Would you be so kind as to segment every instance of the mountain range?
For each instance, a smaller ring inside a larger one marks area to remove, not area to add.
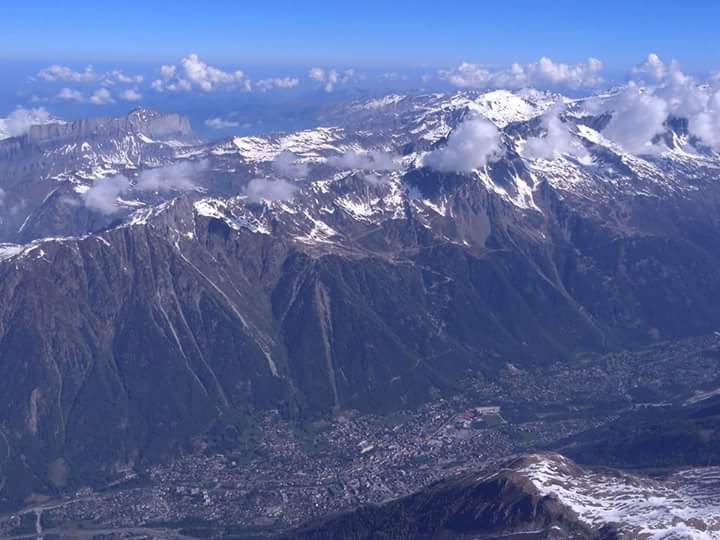
[[[259,410],[277,410],[288,419],[322,418],[348,409],[382,414],[462,391],[461,381],[470,374],[491,379],[500,369],[573,361],[578,353],[614,351],[711,333],[720,328],[720,156],[691,134],[684,118],[669,118],[648,152],[630,152],[603,134],[613,113],[552,93],[495,91],[401,96],[353,102],[327,109],[317,129],[208,142],[194,136],[186,117],[138,108],[125,117],[44,123],[0,142],[0,503],[11,509],[31,495],[106,482],[130,469],[184,452],[199,437]],[[587,523],[564,517],[566,509],[532,494],[533,524],[548,512],[574,530],[587,532]],[[445,489],[478,490],[499,489],[496,480],[457,480],[395,505],[418,504],[418,497],[443,495]],[[560,151],[536,150],[561,126]]]

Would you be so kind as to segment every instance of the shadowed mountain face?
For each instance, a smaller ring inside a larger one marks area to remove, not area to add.
[[[712,393],[697,395],[697,402],[692,398],[684,403],[675,405],[666,404],[661,411],[645,410],[629,411],[607,425],[587,431],[556,446],[558,450],[581,463],[635,469],[671,470],[676,467],[687,466],[701,467],[716,464],[720,459],[720,434],[717,429],[720,419],[720,399]]]
[[[280,537],[284,540],[362,540],[367,539],[406,540],[525,539],[573,539],[577,540],[635,538],[712,538],[720,526],[716,506],[708,503],[708,497],[718,497],[711,483],[718,471],[685,472],[659,482],[606,470],[598,472],[582,468],[557,454],[541,454],[518,458],[471,473],[437,482],[412,495],[379,505],[363,507],[348,513],[311,522]]]
[[[23,138],[0,141],[0,186],[6,191],[6,206],[25,204],[2,215],[2,239],[14,244],[0,244],[0,470],[2,503],[14,505],[30,492],[78,485],[111,477],[122,470],[181,450],[195,438],[255,409],[276,409],[291,417],[314,417],[345,408],[382,412],[419,403],[438,393],[454,393],[461,378],[471,372],[489,377],[508,362],[521,366],[572,358],[578,351],[598,351],[711,332],[720,326],[720,238],[717,176],[720,158],[696,152],[682,139],[655,156],[636,157],[590,135],[589,120],[572,108],[565,120],[594,158],[587,166],[568,156],[551,161],[524,159],[519,152],[522,139],[539,129],[536,118],[558,98],[550,95],[530,101],[505,93],[400,98],[379,104],[357,103],[327,117],[334,126],[269,137],[243,137],[208,145],[194,142],[183,118],[138,110],[126,118],[38,128]],[[501,128],[506,154],[491,166],[466,173],[441,173],[422,166],[424,152],[441,147],[470,110],[484,113]],[[290,151],[310,171],[292,176],[292,196],[245,196],[245,185],[254,177],[278,183],[277,156],[283,151]],[[188,188],[140,190],[138,171],[199,161]],[[85,192],[121,173],[131,182],[106,216],[86,207]],[[340,157],[365,150],[395,155],[394,164],[374,173],[372,166],[337,164]]]
[[[296,539],[318,540],[341,539],[369,539],[380,538],[389,540],[416,539],[524,538],[531,539],[554,538],[578,539],[601,538],[577,519],[573,512],[550,497],[543,497],[526,478],[512,471],[508,471],[486,480],[469,475],[464,477],[439,482],[412,496],[384,505],[362,508],[347,514],[312,523],[281,537],[283,540]]]

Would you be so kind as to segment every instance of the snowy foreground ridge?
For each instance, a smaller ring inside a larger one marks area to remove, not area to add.
[[[542,494],[555,497],[575,512],[581,521],[595,528],[614,523],[620,525],[620,530],[633,538],[654,539],[720,539],[720,468],[714,467],[678,472],[665,481],[654,481],[629,475],[611,474],[584,471],[572,462],[559,455],[536,455],[529,458],[531,463],[518,472],[527,476]]]

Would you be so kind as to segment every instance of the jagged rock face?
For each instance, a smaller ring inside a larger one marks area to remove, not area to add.
[[[543,454],[526,456],[434,484],[413,495],[380,505],[364,507],[348,513],[315,521],[280,537],[284,540],[374,539],[401,540],[407,539],[438,540],[482,538],[554,539],[687,538],[714,538],[720,529],[716,490],[706,481],[715,478],[716,469],[704,471],[709,476],[680,474],[660,482],[608,471],[600,473],[581,468],[560,455]]]
[[[569,158],[527,161],[518,152],[520,138],[538,129],[537,115],[553,103],[553,95],[527,100],[505,93],[392,99],[349,106],[342,125],[268,137],[243,137],[205,146],[171,139],[189,135],[185,119],[139,110],[122,119],[79,122],[63,129],[40,127],[33,136],[48,142],[39,145],[22,138],[1,142],[14,153],[0,159],[0,186],[7,191],[6,201],[25,199],[29,207],[16,215],[3,213],[3,239],[31,244],[0,244],[0,444],[4,503],[13,503],[31,491],[64,484],[75,485],[112,475],[115,470],[172,452],[231,417],[259,408],[277,408],[287,415],[314,416],[345,408],[377,412],[417,404],[437,392],[450,392],[469,371],[491,376],[502,364],[539,364],[574,354],[709,332],[720,326],[720,232],[716,158],[675,151],[640,159],[603,142],[583,116],[574,124],[595,160],[590,167]],[[114,216],[101,216],[66,200],[105,176],[178,161],[201,159],[209,161],[201,192],[128,193]],[[442,144],[469,110],[485,112],[503,129],[508,155],[487,169],[463,174],[441,174],[421,166],[422,152]],[[290,201],[251,201],[240,194],[249,178],[274,177],[272,162],[284,149],[294,152],[311,170]],[[359,149],[406,152],[382,180],[366,181],[366,171],[337,169],[329,159]]]
[[[91,118],[65,123],[48,123],[40,125],[31,126],[26,138],[29,143],[41,145],[90,138],[110,137],[119,135],[133,129],[150,137],[169,138],[181,138],[193,135],[187,117],[173,113],[161,113],[153,110],[137,109],[130,112],[127,117],[113,118]]]
[[[92,118],[64,123],[50,123],[32,126],[26,135],[0,140],[0,185],[5,192],[4,210],[0,216],[0,240],[25,242],[48,236],[80,235],[107,226],[112,219],[83,211],[79,197],[97,180],[105,177],[132,172],[144,167],[155,167],[172,162],[190,143],[197,143],[186,117],[172,113],[168,114],[144,109],[136,109],[123,118]]]

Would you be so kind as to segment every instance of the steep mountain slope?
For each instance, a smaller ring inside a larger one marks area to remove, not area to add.
[[[542,454],[523,457],[476,472],[438,482],[413,495],[380,505],[361,508],[352,512],[311,523],[283,536],[282,539],[428,539],[512,538],[519,539],[712,538],[720,537],[720,494],[717,489],[717,469],[700,469],[680,473],[663,481],[655,481],[609,471],[597,472],[584,469],[557,454]]]
[[[0,251],[0,452],[3,503],[14,504],[30,492],[72,486],[112,476],[123,469],[181,450],[189,441],[231,418],[257,408],[278,408],[284,415],[310,417],[348,408],[380,412],[421,402],[437,392],[453,393],[460,378],[470,372],[487,377],[506,363],[537,365],[588,350],[602,350],[710,332],[720,326],[719,157],[693,145],[679,127],[670,126],[659,153],[633,156],[602,137],[602,119],[585,115],[581,104],[554,95],[495,93],[400,97],[353,104],[327,117],[335,126],[265,137],[239,137],[212,144],[195,143],[183,118],[140,110],[120,119],[104,119],[33,128],[28,136],[0,141],[0,185],[7,193],[7,206],[25,200],[23,210],[3,212],[2,244]],[[467,173],[438,172],[422,164],[428,151],[446,146],[449,136],[471,113],[484,113],[502,129],[503,157]],[[523,143],[543,129],[538,116],[560,100],[568,105],[565,121],[593,159],[562,155],[550,160],[523,157]],[[139,173],[152,166],[205,162],[189,189],[139,190]],[[107,216],[84,206],[82,193],[122,172],[130,184]],[[277,164],[282,152],[293,152],[294,172],[279,172]],[[271,190],[253,194],[247,183],[257,178],[262,188],[285,186],[282,196]]]

